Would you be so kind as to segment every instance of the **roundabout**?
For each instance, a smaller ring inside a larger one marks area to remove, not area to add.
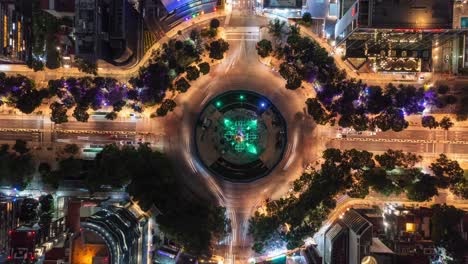
[[[203,108],[196,122],[194,137],[196,151],[201,161],[209,171],[222,179],[235,182],[249,182],[268,175],[282,159],[287,141],[287,128],[286,121],[273,103],[264,96],[256,92],[240,90],[236,90],[223,93],[210,100]]]

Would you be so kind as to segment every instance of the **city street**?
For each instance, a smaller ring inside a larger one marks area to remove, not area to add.
[[[212,67],[210,73],[191,83],[191,88],[185,93],[177,95],[175,99],[177,106],[174,111],[163,118],[123,118],[113,121],[92,118],[86,123],[73,121],[53,126],[48,117],[39,115],[0,115],[0,141],[10,143],[16,139],[21,139],[41,145],[51,146],[55,144],[76,143],[83,147],[93,144],[135,144],[140,141],[161,147],[174,161],[179,175],[190,191],[225,206],[231,221],[232,234],[215,251],[216,255],[224,256],[226,264],[247,263],[248,259],[255,256],[251,248],[251,240],[248,235],[248,221],[254,211],[268,198],[274,199],[283,196],[290,188],[290,183],[300,176],[306,166],[319,159],[323,150],[332,147],[343,149],[350,149],[354,148],[379,153],[391,149],[407,151],[422,155],[425,163],[443,153],[447,154],[450,158],[456,158],[464,168],[468,168],[468,127],[457,125],[447,132],[441,129],[431,130],[423,128],[416,123],[403,132],[350,133],[345,132],[337,127],[316,126],[311,117],[306,114],[305,103],[307,98],[304,94],[314,93],[303,87],[295,91],[285,89],[285,81],[278,73],[259,61],[255,43],[262,39],[268,22],[268,18],[254,15],[255,0],[236,0],[231,3],[233,11],[227,14],[215,14],[224,18],[224,35],[230,46],[224,60]],[[235,183],[224,181],[213,176],[205,169],[196,156],[194,148],[193,133],[198,114],[203,105],[218,94],[229,90],[251,90],[266,96],[281,112],[288,125],[287,130],[288,141],[283,159],[268,176],[250,183]],[[135,68],[122,70],[114,69],[102,70],[103,76],[110,76],[125,80],[136,72],[137,67],[145,64],[149,57],[150,50]],[[44,81],[50,78],[83,75],[73,70],[37,73],[32,76]],[[332,220],[354,203],[363,202],[355,200],[348,200],[340,202],[330,219]],[[195,23],[185,23],[180,27],[199,26],[206,24],[211,15]],[[376,84],[385,84],[387,80],[373,78]],[[55,153],[51,152],[43,152],[50,160]],[[382,197],[371,197],[369,201],[375,202]],[[27,73],[18,67],[14,72]],[[451,197],[447,197],[444,202],[453,202]],[[357,77],[355,73],[349,72],[350,76]],[[341,61],[338,66],[346,67]]]

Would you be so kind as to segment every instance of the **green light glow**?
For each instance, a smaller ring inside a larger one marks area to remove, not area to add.
[[[239,98],[240,100],[244,100],[245,98],[245,96],[244,95],[240,95]]]
[[[216,107],[221,107],[222,103],[219,101],[218,101],[215,103]]]
[[[257,155],[258,153],[257,147],[258,133],[257,120],[236,120],[234,121],[226,118],[223,120],[224,128],[224,137],[228,144],[237,152],[243,152],[252,154]]]

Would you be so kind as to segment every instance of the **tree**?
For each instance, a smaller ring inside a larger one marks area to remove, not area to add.
[[[302,17],[302,21],[306,23],[308,23],[312,22],[312,17],[310,13],[309,12],[305,12]]]
[[[365,172],[364,177],[365,179],[368,183],[371,188],[375,191],[383,194],[387,196],[388,196],[396,192],[398,192],[398,188],[394,185],[393,184],[391,180],[387,178],[387,174],[386,171],[380,168],[376,168]]]
[[[182,93],[186,92],[191,86],[187,80],[183,77],[180,78],[180,79],[175,82],[175,84],[176,90]]]
[[[438,194],[436,184],[437,186],[436,178],[424,173],[420,173],[418,177],[417,181],[411,184],[406,188],[406,192],[407,196],[410,200],[421,202],[428,201],[434,196]]]
[[[450,189],[454,194],[462,198],[463,199],[468,199],[468,180],[465,178],[463,178],[458,181],[454,182],[451,186]]]
[[[444,117],[440,120],[439,125],[442,128],[446,130],[449,130],[454,124],[449,117],[445,116],[447,117]]]
[[[431,229],[431,238],[436,247],[443,248],[447,251],[447,255],[452,260],[444,260],[449,263],[463,263],[463,259],[466,252],[466,248],[468,247],[468,242],[462,238],[458,229],[458,226],[464,214],[463,211],[452,206],[436,204],[432,206]]]
[[[0,149],[0,185],[10,186],[16,189],[21,190],[25,188],[30,181],[35,170],[35,166],[30,153],[25,151],[25,146],[17,146],[17,149],[21,152],[10,152],[8,145],[2,145]]]
[[[264,58],[270,55],[270,54],[273,50],[272,45],[270,41],[266,39],[262,39],[262,40],[258,42],[256,46],[257,52],[260,57]]]
[[[280,66],[279,74],[287,81],[286,86],[287,90],[288,89],[294,90],[300,87],[302,82],[302,78],[299,74],[297,70],[294,65],[292,65],[286,62],[283,62]]]
[[[32,68],[34,71],[35,72],[39,71],[43,71],[45,67],[44,63],[40,60],[33,59],[31,64]]]
[[[431,129],[436,128],[440,125],[439,124],[433,116],[423,116],[421,120],[422,124],[423,127],[427,127]]]
[[[448,92],[449,88],[447,85],[440,85],[437,89],[437,93],[444,95]]]
[[[283,29],[286,24],[286,22],[277,18],[273,19],[275,20],[270,20],[268,26],[268,32],[274,36],[274,37],[279,38],[281,35],[283,31]]]
[[[123,100],[120,100],[112,104],[113,110],[113,112],[120,112],[126,104],[127,103]]]
[[[198,68],[199,68],[201,73],[205,75],[209,73],[210,71],[210,64],[206,62],[201,62],[203,63],[198,64]]]
[[[39,200],[40,208],[41,213],[45,213],[50,214],[53,212],[54,206],[54,200],[52,195],[50,194],[46,194],[48,195],[44,195],[40,196]]]
[[[75,155],[79,153],[80,147],[76,144],[66,144],[64,148],[64,152],[71,155]]]
[[[198,79],[200,75],[200,72],[196,66],[188,66],[186,69],[187,75],[187,79],[192,81]]]
[[[42,177],[43,177],[49,174],[50,172],[51,174],[51,167],[49,163],[45,162],[41,162],[38,167],[38,171],[41,176]]]
[[[438,159],[429,166],[429,167],[437,178],[439,182],[438,185],[442,188],[446,188],[450,186],[451,190],[455,185],[464,180],[464,171],[456,160],[451,160],[444,154],[440,154]]]
[[[214,18],[210,21],[210,28],[217,29],[220,25],[220,21],[218,19]]]
[[[209,48],[209,56],[210,58],[220,60],[224,58],[224,54],[229,48],[229,43],[228,43],[223,39],[221,38],[217,40],[210,43]]]
[[[64,105],[57,102],[55,102],[50,105],[50,109],[52,110],[51,115],[51,121],[55,123],[55,124],[59,124],[63,123],[68,122],[67,109]]]
[[[41,92],[33,88],[31,89],[21,89],[21,94],[17,96],[15,96],[16,102],[16,108],[20,110],[22,113],[29,114],[33,112],[41,103],[44,96]]]
[[[379,115],[373,120],[374,124],[383,131],[387,131],[391,129],[396,132],[399,132],[407,128],[409,124],[405,119],[404,117],[404,113],[401,109],[391,108],[383,112]]]
[[[315,122],[321,125],[325,125],[326,124],[331,120],[332,116],[327,113],[320,103],[316,98],[308,98],[306,102],[308,115],[309,114],[314,118]]]
[[[59,52],[57,48],[56,42],[53,36],[51,36],[47,38],[46,51],[46,67],[50,69],[56,69],[60,67],[60,56]]]
[[[20,209],[20,215],[19,219],[23,222],[28,224],[34,222],[37,218],[37,208],[39,204],[38,201],[32,198],[26,198],[22,201]]]
[[[88,111],[89,107],[85,106],[76,106],[74,110],[72,115],[77,121],[82,122],[87,122],[89,118],[89,115],[87,111]]]
[[[79,70],[85,73],[91,74],[93,75],[97,75],[97,72],[98,68],[96,63],[86,59],[78,57],[76,57],[75,60],[75,62]]]
[[[117,113],[113,111],[114,112],[110,112],[106,114],[105,118],[109,120],[115,120],[117,117]]]
[[[380,166],[389,171],[394,169],[398,167],[405,168],[409,168],[413,167],[422,160],[421,156],[410,153],[405,153],[400,150],[393,150],[389,149],[384,153],[380,155],[375,156],[376,161],[380,164]]]
[[[161,105],[156,111],[156,114],[159,116],[165,116],[168,112],[173,111],[173,110],[176,106],[176,104],[174,100],[170,99],[165,99]]]
[[[15,151],[21,155],[23,155],[29,152],[30,149],[27,146],[27,142],[23,140],[19,139],[17,139],[14,144],[13,149]]]

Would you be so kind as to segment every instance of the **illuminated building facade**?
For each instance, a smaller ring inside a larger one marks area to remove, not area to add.
[[[302,0],[262,0],[261,4],[263,12],[269,13],[287,18],[300,18],[302,15],[303,6],[306,2]]]
[[[76,55],[90,59],[103,59],[115,65],[124,65],[135,60],[139,60],[142,54],[141,44],[142,42],[142,19],[137,6],[133,6],[126,0],[75,0],[75,17]]]
[[[373,0],[340,0],[338,8],[338,20],[335,27],[335,37],[336,45],[343,48],[347,58],[359,58],[362,63],[371,61],[375,71],[427,72],[432,71],[456,72],[460,64],[464,48],[463,41],[463,29],[457,29],[453,27],[454,0],[426,0],[404,1],[391,0],[387,1]],[[361,66],[354,63],[355,68]],[[439,56],[437,52],[442,52]]]
[[[71,254],[71,262],[82,264],[108,263],[117,264],[138,264],[142,262],[142,254],[143,248],[140,220],[129,209],[122,207],[109,206],[104,208],[94,208],[96,212],[89,217],[81,217],[80,228],[73,239]],[[80,209],[82,216],[83,216],[83,209]]]
[[[168,31],[180,24],[188,21],[200,15],[210,13],[216,11],[224,6],[224,0],[149,0],[145,2],[146,15],[145,19],[150,29],[153,28],[162,27],[164,31]]]
[[[8,250],[9,246],[9,232],[15,228],[19,223],[20,199],[13,197],[2,197],[0,200],[0,249],[4,249],[4,248]]]
[[[0,62],[9,63],[23,63],[30,59],[31,53],[31,27],[32,5],[32,1],[28,0],[0,0]]]

